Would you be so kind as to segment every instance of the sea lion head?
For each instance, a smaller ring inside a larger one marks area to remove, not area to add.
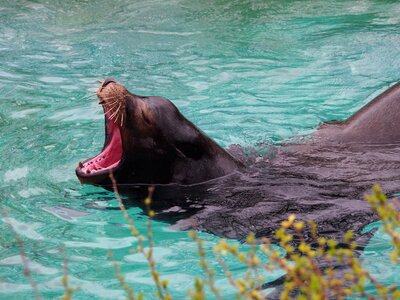
[[[97,92],[99,102],[103,107],[105,118],[105,143],[101,153],[80,163],[76,169],[76,175],[82,183],[104,186],[110,185],[109,174],[113,174],[119,184],[167,184],[171,183],[184,184],[193,184],[202,182],[231,173],[240,166],[239,162],[207,136],[182,115],[172,102],[162,97],[142,97],[129,92],[122,84],[111,78],[107,78],[101,84]]]

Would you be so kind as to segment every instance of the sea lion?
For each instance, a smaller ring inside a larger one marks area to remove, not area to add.
[[[195,228],[229,238],[244,239],[249,232],[254,232],[257,237],[267,236],[271,237],[282,221],[292,213],[300,220],[314,219],[320,227],[320,236],[340,239],[347,230],[353,230],[357,236],[365,225],[377,219],[363,199],[363,194],[375,183],[381,184],[385,192],[397,192],[400,185],[399,168],[400,170],[400,123],[400,84],[394,85],[345,121],[322,125],[316,132],[302,142],[281,144],[277,147],[272,146],[269,155],[260,156],[244,166],[182,116],[170,101],[161,97],[140,97],[129,92],[119,83],[113,79],[105,79],[97,93],[105,112],[106,139],[103,151],[98,155],[79,164],[76,172],[81,182],[105,186],[110,184],[108,177],[110,170],[122,186],[128,184],[124,192],[129,194],[136,186],[154,184],[162,200],[154,201],[156,216],[164,215],[163,220],[179,221],[176,228],[182,229]],[[126,200],[126,205],[142,205],[137,196]]]
[[[107,78],[101,84],[97,92],[99,102],[103,107],[105,118],[105,143],[101,153],[80,163],[76,169],[76,174],[81,182],[101,186],[110,186],[109,172],[112,172],[119,185],[128,184],[175,184],[188,185],[203,182],[226,175],[241,167],[241,163],[234,158],[226,151],[182,115],[173,103],[167,99],[155,96],[147,97],[139,96],[129,92],[125,87],[114,79]]]

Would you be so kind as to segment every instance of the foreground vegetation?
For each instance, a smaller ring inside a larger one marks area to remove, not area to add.
[[[250,251],[240,252],[237,244],[232,244],[223,238],[213,249],[213,254],[223,271],[230,285],[235,289],[236,299],[268,299],[264,284],[266,280],[263,275],[267,272],[282,270],[286,273],[278,293],[273,296],[282,299],[344,299],[350,297],[360,297],[364,299],[400,299],[400,287],[382,285],[362,266],[357,254],[357,245],[353,238],[353,232],[347,232],[341,241],[319,237],[317,224],[310,220],[306,222],[296,220],[296,215],[291,215],[283,222],[273,238],[285,252],[284,256],[272,243],[271,239],[265,238],[260,240],[256,239],[254,234],[248,234],[247,241]],[[138,246],[134,251],[141,254],[146,258],[156,290],[156,294],[159,299],[168,300],[173,298],[168,289],[169,282],[161,279],[153,253],[155,242],[152,235],[152,219],[155,214],[151,209],[151,202],[153,189],[149,189],[149,195],[145,200],[149,219],[147,223],[147,232],[143,233],[139,232],[135,226],[134,220],[129,216],[119,195],[113,178],[115,194],[122,212],[129,226],[130,232],[138,241]],[[390,236],[393,247],[391,258],[394,263],[398,262],[400,255],[400,234],[398,230],[400,223],[400,203],[396,198],[388,199],[382,192],[379,186],[374,186],[371,194],[365,196],[365,200],[369,202],[373,211],[377,214],[382,222],[384,231]],[[203,242],[195,231],[191,231],[188,236],[196,242],[200,266],[203,271],[202,275],[193,279],[193,286],[188,292],[188,298],[197,300],[208,299],[225,299],[214,279],[215,271],[207,261]],[[136,293],[134,289],[127,284],[118,264],[113,258],[113,252],[109,250],[108,256],[113,263],[116,275],[121,287],[125,291],[127,299],[148,299],[141,293]],[[20,253],[24,266],[24,274],[30,282],[36,298],[41,300],[41,296],[31,276],[26,260],[23,243],[11,228],[20,246]],[[61,299],[71,300],[77,288],[70,287],[68,279],[68,264],[63,252],[64,259],[64,274],[62,282],[65,292]],[[225,259],[230,255],[245,266],[247,270],[243,276],[237,277],[230,271]],[[372,295],[366,289],[367,285],[375,287]]]

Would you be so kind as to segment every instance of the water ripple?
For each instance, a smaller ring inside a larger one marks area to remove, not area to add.
[[[223,146],[269,144],[299,134],[310,133],[320,122],[346,118],[384,89],[399,80],[400,51],[399,20],[400,4],[395,1],[362,0],[352,1],[220,1],[212,3],[181,0],[167,1],[54,1],[0,1],[0,154],[3,159],[0,168],[0,197],[2,208],[10,215],[0,223],[3,235],[0,242],[0,297],[31,298],[32,292],[23,275],[18,246],[8,228],[10,223],[22,238],[39,287],[47,300],[62,295],[61,274],[63,260],[58,248],[65,247],[69,262],[71,285],[82,287],[76,296],[83,299],[108,299],[125,298],[107,255],[110,247],[129,283],[152,297],[151,275],[142,256],[127,252],[138,243],[130,234],[113,195],[95,187],[81,187],[74,174],[77,162],[99,151],[104,144],[104,128],[102,112],[94,96],[100,78],[115,77],[135,93],[146,95],[162,95],[172,100],[188,118]],[[171,292],[179,299],[187,297],[185,291],[199,271],[196,246],[184,233],[167,231],[164,223],[154,222],[154,235],[157,242],[155,253],[161,272],[171,283]],[[371,247],[365,251],[365,263],[386,283],[397,283],[399,270],[389,262],[388,237],[379,232],[371,242]],[[128,210],[142,232],[146,231],[146,218],[137,207]],[[204,234],[209,251],[219,238]],[[228,286],[221,271],[216,272],[218,286]],[[230,262],[237,275],[244,270]],[[280,274],[268,274],[272,279]]]

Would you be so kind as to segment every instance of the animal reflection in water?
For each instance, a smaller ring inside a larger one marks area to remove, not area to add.
[[[400,149],[400,84],[394,85],[345,121],[320,125],[314,134],[302,139],[302,141],[271,146],[264,157],[243,154],[248,150],[236,145],[224,150],[186,119],[170,101],[161,97],[143,97],[130,93],[124,86],[113,79],[105,79],[97,92],[105,113],[106,140],[102,152],[96,156],[79,163],[76,173],[82,183],[97,185],[112,189],[108,174],[112,171],[117,181],[120,192],[128,196],[126,205],[141,205],[150,184],[155,186],[152,207],[157,213],[156,217],[174,223],[176,228],[183,229],[194,228],[210,232],[223,237],[242,239],[250,232],[255,232],[257,237],[271,237],[282,221],[293,213],[301,220],[313,219],[319,225],[319,235],[340,239],[347,230],[352,230],[357,234],[367,224],[377,219],[363,198],[364,193],[374,184],[380,184],[387,193],[399,191]]]

